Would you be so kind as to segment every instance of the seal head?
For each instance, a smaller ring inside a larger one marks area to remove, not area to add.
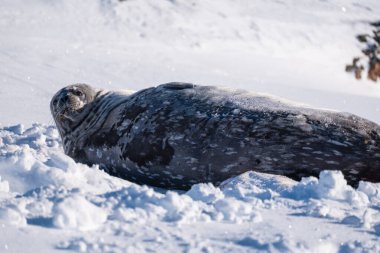
[[[61,89],[57,92],[53,97],[50,103],[50,107],[53,117],[61,135],[65,134],[71,131],[78,121],[85,115],[89,105],[94,101],[97,95],[98,91],[90,86],[85,84],[74,84]]]

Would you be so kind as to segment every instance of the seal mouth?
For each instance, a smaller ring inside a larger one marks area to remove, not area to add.
[[[66,108],[56,113],[56,117],[61,120],[63,120],[67,118],[70,119],[69,114],[69,110]]]
[[[74,116],[82,112],[84,107],[76,104],[69,104],[69,106],[57,111],[54,116],[60,120],[66,120],[64,119],[74,120]]]

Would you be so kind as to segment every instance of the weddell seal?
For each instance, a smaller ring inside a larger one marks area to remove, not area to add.
[[[244,91],[230,91],[220,88],[182,83],[169,83],[131,93],[116,92],[97,89],[85,84],[71,85],[60,90],[51,100],[51,111],[62,139],[63,147],[66,154],[78,162],[90,165],[97,164],[109,174],[142,184],[174,189],[189,189],[194,183],[211,182],[217,185],[226,179],[250,170],[267,173],[284,175],[297,180],[304,176],[317,176],[321,170],[341,170],[350,185],[356,186],[360,180],[380,182],[380,128],[377,124],[351,114],[301,107],[266,96],[254,94]]]

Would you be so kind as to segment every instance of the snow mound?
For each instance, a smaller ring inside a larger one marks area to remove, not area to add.
[[[156,232],[159,227],[169,227],[178,232],[184,227],[192,233],[191,227],[236,226],[253,227],[259,231],[266,229],[264,234],[245,234],[235,240],[231,249],[245,248],[266,250],[270,252],[284,251],[293,252],[317,252],[322,249],[334,250],[365,249],[378,249],[376,243],[366,245],[355,242],[355,227],[368,232],[367,237],[380,235],[380,214],[378,206],[380,202],[380,185],[361,181],[357,190],[348,185],[340,171],[322,171],[318,179],[313,177],[304,178],[298,182],[282,176],[264,174],[251,171],[225,181],[218,188],[211,184],[196,184],[187,192],[165,190],[140,185],[110,176],[97,168],[76,163],[70,158],[63,154],[57,130],[52,126],[36,124],[27,129],[21,125],[0,128],[0,217],[0,224],[16,228],[34,226],[49,228],[56,228],[63,231],[73,231],[80,236],[56,242],[57,248],[78,251],[101,252],[100,248],[116,251],[125,248],[121,243],[122,236],[131,235],[131,229],[138,228],[135,233],[145,233],[159,237],[167,235],[166,239],[156,239],[145,247],[138,244],[130,245],[130,250],[148,251],[151,246],[172,240],[175,236]],[[300,225],[300,231],[289,231],[289,227],[297,226],[301,218],[320,225],[326,220],[340,226],[352,228],[348,237],[339,239],[326,235],[323,246],[314,244],[304,237],[304,225]],[[114,238],[113,242],[101,241],[100,233]],[[91,233],[95,238],[87,238],[82,232]],[[287,236],[289,232],[299,239],[295,240]],[[288,219],[292,220],[292,225],[286,225]],[[311,220],[319,217],[320,221]],[[214,246],[219,244],[213,241]]]
[[[357,191],[347,184],[347,182],[344,178],[343,174],[339,171],[322,171],[319,176],[319,180],[313,177],[303,178],[300,183],[294,186],[291,190],[284,193],[286,197],[297,199],[308,199],[312,198],[317,199],[327,199],[345,202],[349,204],[355,205],[364,206],[368,205],[368,195],[364,192],[360,190]],[[374,184],[368,183],[371,185],[376,185]]]
[[[268,199],[272,199],[273,197],[278,196],[285,191],[290,189],[297,183],[295,181],[283,176],[260,173],[255,172],[251,171],[252,172],[247,172],[237,177],[229,179],[222,183],[220,187],[227,195],[232,196],[245,200],[252,198],[258,198],[262,200]]]
[[[0,174],[2,181],[0,181],[0,191],[9,191],[17,193],[22,193],[43,186],[53,185],[56,186],[64,185],[70,188],[79,187],[84,191],[99,192],[111,190],[123,186],[125,182],[112,178],[107,174],[99,170],[97,166],[90,168],[84,165],[75,163],[71,158],[63,154],[59,136],[57,129],[52,126],[44,126],[39,124],[35,124],[26,130],[22,125],[0,128]]]
[[[98,207],[91,203],[81,196],[71,196],[64,199],[60,202],[56,203],[53,209],[53,225],[59,228],[64,229],[68,228],[69,229],[90,230],[98,227],[107,220],[107,213],[103,209]]]
[[[17,206],[9,206],[5,208],[0,208],[0,221],[3,223],[16,226],[26,226],[27,222],[25,216],[18,210]]]

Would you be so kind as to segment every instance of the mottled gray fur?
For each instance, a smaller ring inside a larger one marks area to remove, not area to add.
[[[211,182],[217,185],[224,180],[249,170],[285,175],[297,180],[304,176],[317,176],[321,170],[341,170],[350,184],[356,186],[360,180],[380,182],[380,127],[374,123],[351,114],[318,110],[291,105],[269,97],[251,94],[244,91],[227,91],[219,88],[182,83],[170,83],[147,89],[128,95],[120,93],[97,90],[82,84],[72,85],[62,89],[52,99],[51,110],[63,141],[65,153],[78,162],[91,165],[98,164],[110,174],[138,183],[167,188],[187,189],[196,183]]]

